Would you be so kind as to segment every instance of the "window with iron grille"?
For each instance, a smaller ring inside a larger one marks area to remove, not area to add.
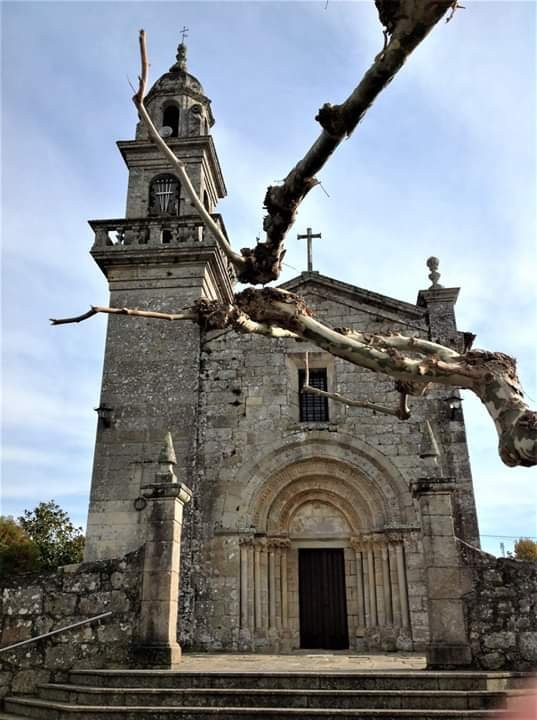
[[[161,175],[153,179],[150,186],[149,209],[151,215],[179,215],[180,184],[175,176],[166,174],[168,175]]]
[[[300,418],[300,422],[319,422],[328,421],[328,398],[307,392],[300,392],[305,383],[305,370],[299,368],[299,396]],[[323,391],[327,391],[327,372],[326,368],[315,368],[309,370],[309,385]]]

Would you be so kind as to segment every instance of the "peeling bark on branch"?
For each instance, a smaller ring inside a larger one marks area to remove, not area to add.
[[[528,409],[516,370],[516,361],[503,353],[473,350],[462,353],[429,341],[398,335],[373,335],[345,329],[336,329],[317,321],[301,296],[279,289],[271,288],[257,289],[249,288],[235,296],[235,304],[223,304],[216,301],[199,300],[193,307],[176,314],[124,308],[92,307],[90,311],[77,317],[51,321],[55,325],[80,322],[98,313],[117,314],[168,320],[192,320],[208,331],[232,328],[241,333],[253,333],[278,338],[291,338],[311,341],[324,350],[353,364],[393,378],[401,395],[400,417],[405,416],[406,394],[424,395],[432,384],[437,384],[470,390],[483,402],[497,429],[500,457],[507,466],[537,466],[537,413]],[[333,399],[349,404],[357,403],[337,394],[329,394]],[[365,406],[384,412],[388,409],[368,404]]]
[[[273,288],[266,288],[261,290],[249,289],[235,296],[236,308],[256,322],[288,330],[301,338],[311,341],[331,354],[347,360],[353,364],[389,376],[402,383],[405,391],[414,394],[424,394],[431,383],[471,390],[482,401],[495,424],[499,439],[499,454],[504,463],[510,466],[533,466],[537,464],[537,413],[528,409],[516,370],[516,361],[507,355],[479,350],[472,350],[461,354],[449,348],[428,341],[396,335],[392,336],[379,336],[347,331],[340,332],[316,320],[302,298],[291,293]]]

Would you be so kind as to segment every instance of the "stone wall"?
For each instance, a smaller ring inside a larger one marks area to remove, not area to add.
[[[129,647],[140,611],[141,569],[144,551],[137,551],[121,559],[65,566],[53,573],[19,575],[3,581],[0,587],[0,647],[4,647],[112,610],[112,616],[0,654],[0,701],[6,694],[32,692],[36,684],[64,678],[65,673],[73,667],[110,667],[126,665],[129,658]]]
[[[305,423],[299,420],[298,370],[303,367],[305,350],[309,351],[309,367],[326,367],[328,389],[346,396],[394,406],[398,400],[393,381],[326,354],[312,344],[227,333],[209,335],[201,351],[197,473],[193,499],[199,504],[198,543],[193,550],[196,593],[196,626],[192,635],[181,633],[182,646],[199,649],[280,650],[299,646],[295,556],[301,542],[350,550],[352,541],[374,542],[378,550],[370,575],[379,574],[375,590],[380,607],[384,592],[382,544],[395,529],[401,534],[414,648],[422,648],[428,643],[428,621],[421,541],[416,534],[420,519],[407,486],[427,472],[421,457],[424,421],[430,420],[440,447],[440,462],[444,475],[455,478],[454,507],[456,535],[470,542],[479,543],[462,413],[452,418],[446,399],[451,392],[443,388],[433,390],[426,398],[411,398],[412,418],[404,423],[393,417],[329,401],[329,421]],[[457,292],[449,290],[429,293],[421,307],[382,297],[312,273],[305,273],[284,287],[301,294],[319,319],[337,327],[345,326],[371,332],[397,331],[456,343],[457,337],[452,306]],[[301,502],[324,502],[324,513],[343,504],[356,510],[357,518],[337,540],[329,536],[294,539],[282,509],[282,522],[269,527],[259,521],[264,509],[270,513],[289,494]],[[291,542],[284,570],[276,552],[274,583],[272,579],[270,543],[283,537]],[[351,593],[357,568],[351,552],[346,580],[349,593],[348,611],[351,625],[354,612]],[[279,616],[278,604],[286,578],[290,617]],[[259,545],[259,558],[244,560],[244,544],[253,540]],[[276,634],[271,627],[271,586],[276,588]],[[258,619],[247,612],[241,620],[241,610],[256,604]],[[284,638],[288,619],[288,644],[278,645],[273,637]],[[354,631],[358,643],[364,629],[358,623]],[[396,571],[396,562],[388,563],[387,576]],[[266,557],[262,546],[265,540],[270,544]],[[273,488],[281,488],[281,495],[272,495]]]
[[[537,669],[537,563],[506,558],[498,558],[462,545],[461,551],[469,590],[465,596],[465,612],[474,665],[480,669],[489,670],[499,669],[525,671]]]

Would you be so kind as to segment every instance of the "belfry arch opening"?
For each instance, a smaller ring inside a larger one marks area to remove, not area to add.
[[[170,137],[178,137],[179,133],[179,108],[174,105],[170,105],[165,107],[163,112],[162,123],[162,127],[168,127],[171,129],[171,133]]]

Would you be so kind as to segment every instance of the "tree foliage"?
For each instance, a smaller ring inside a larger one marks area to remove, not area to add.
[[[515,542],[513,555],[515,559],[537,562],[537,542],[529,538],[521,538]]]
[[[19,525],[13,517],[8,517],[0,516],[0,578],[16,574],[27,572],[34,572],[40,570],[40,556],[38,547],[31,539],[24,529]]]
[[[39,570],[52,570],[62,565],[81,562],[84,545],[84,538],[81,527],[75,527],[66,512],[57,505],[53,499],[49,501],[40,503],[33,511],[24,510],[24,516],[18,517],[21,527],[37,548],[39,555]]]

